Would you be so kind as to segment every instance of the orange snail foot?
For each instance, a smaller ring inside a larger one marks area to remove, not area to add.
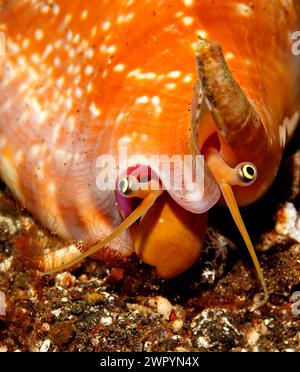
[[[164,279],[172,278],[184,272],[192,266],[196,261],[200,254],[206,231],[207,213],[203,214],[194,214],[183,209],[165,192],[156,202],[148,212],[141,220],[135,242],[135,250],[140,259],[145,263],[155,267],[158,275]]]

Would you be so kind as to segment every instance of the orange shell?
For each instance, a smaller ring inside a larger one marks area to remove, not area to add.
[[[291,45],[290,34],[298,25],[292,1],[258,0],[248,5],[236,0],[147,1],[97,0],[47,1],[0,1],[0,29],[7,34],[7,51],[0,82],[0,174],[17,196],[39,220],[65,238],[72,239],[94,240],[103,234],[109,234],[120,222],[120,216],[116,206],[113,192],[99,192],[96,186],[97,173],[96,158],[102,154],[118,155],[119,146],[127,145],[130,153],[148,156],[155,154],[190,154],[190,116],[193,88],[197,81],[194,46],[198,36],[220,42],[234,76],[265,120],[270,139],[279,155],[274,158],[275,165],[259,186],[266,189],[277,170],[282,150],[280,133],[282,121],[296,113],[296,65],[298,61],[288,52]],[[129,247],[128,236],[114,242],[117,249],[125,254]],[[206,193],[216,193],[210,205],[214,204],[217,193],[214,183],[208,178]]]

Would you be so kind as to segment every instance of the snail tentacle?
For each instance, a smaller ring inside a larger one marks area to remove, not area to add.
[[[221,190],[224,198],[232,216],[239,231],[242,236],[246,246],[249,252],[256,271],[258,277],[260,281],[265,295],[265,300],[269,296],[266,282],[259,262],[253,245],[245,225],[239,210],[231,185],[223,181],[220,185]]]
[[[45,275],[49,275],[66,269],[72,266],[86,258],[94,254],[98,251],[104,247],[124,231],[128,229],[132,225],[140,218],[146,214],[146,213],[152,206],[156,200],[163,192],[162,190],[158,190],[150,193],[141,203],[121,224],[108,236],[103,240],[97,243],[90,248],[85,252],[81,254],[69,261],[65,262],[51,270],[45,272]]]
[[[231,168],[225,161],[220,153],[215,149],[211,148],[207,150],[206,157],[208,166],[214,175],[218,183],[225,201],[237,227],[243,239],[252,259],[255,268],[265,294],[265,298],[268,299],[268,292],[266,283],[253,245],[248,233],[242,217],[232,189],[232,185],[244,186],[248,186],[254,182],[255,182],[257,174],[255,166],[251,163],[241,163],[234,168]]]

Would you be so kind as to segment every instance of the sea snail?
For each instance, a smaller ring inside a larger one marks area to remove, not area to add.
[[[75,257],[65,256],[64,262],[51,268],[51,272],[67,267],[93,253],[100,255],[104,246],[125,256],[134,250],[143,261],[156,267],[158,274],[164,278],[171,278],[188,269],[199,256],[206,229],[207,212],[219,201],[227,204],[250,252],[265,293],[267,289],[252,245],[237,207],[255,202],[269,188],[277,172],[284,147],[299,118],[300,59],[292,54],[292,33],[300,28],[299,0],[257,0],[253,1],[229,0],[137,1],[133,0],[91,1],[1,0],[0,5],[0,30],[7,38],[6,57],[1,59],[0,74],[0,174],[17,198],[46,226],[65,239],[91,242],[91,248]],[[175,175],[162,175],[155,169],[149,169],[148,158],[153,155],[204,155],[203,193],[191,201],[186,188],[164,190],[163,185]],[[99,172],[99,157],[107,155],[118,157],[120,149],[125,147],[129,157],[135,155],[136,160],[123,169],[125,176],[115,177],[115,190],[98,190],[96,179]]]

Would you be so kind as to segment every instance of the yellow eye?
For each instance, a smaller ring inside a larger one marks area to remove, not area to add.
[[[119,189],[120,193],[124,194],[124,195],[128,193],[129,191],[130,193],[129,182],[128,178],[125,178],[123,179],[119,182]]]
[[[257,170],[255,166],[253,164],[249,163],[243,163],[239,168],[238,173],[240,180],[244,183],[248,184],[252,183],[256,180],[257,176]]]

